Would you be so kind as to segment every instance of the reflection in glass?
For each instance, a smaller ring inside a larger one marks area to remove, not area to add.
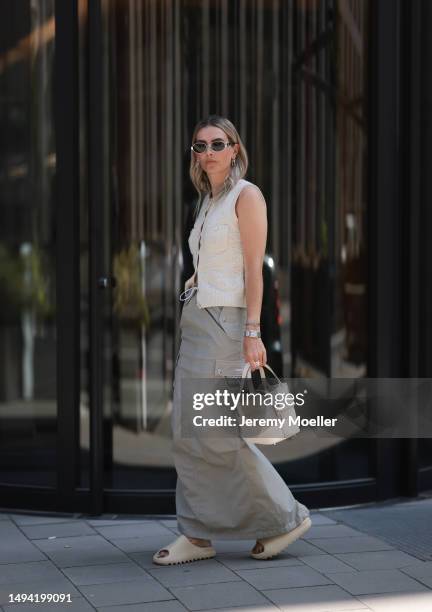
[[[367,68],[369,3],[349,0],[332,2],[301,3],[296,15],[296,43],[294,67],[294,125],[293,138],[295,150],[293,191],[294,195],[293,222],[293,316],[296,320],[293,341],[293,371],[298,376],[321,375],[337,377],[366,376],[367,331],[366,327],[367,283],[366,272],[367,240],[366,227],[368,130],[366,113],[368,75]]]
[[[0,482],[54,486],[56,471],[56,435],[57,419],[56,386],[55,224],[53,192],[55,169],[55,159],[52,91],[54,52],[54,0],[39,0],[15,2],[11,0],[0,3],[0,54],[1,130],[0,216]]]
[[[367,107],[368,93],[369,1],[341,0],[316,2],[299,2],[295,17],[295,48],[293,66],[293,197],[292,292],[292,375],[301,377],[320,376],[343,378],[367,376],[367,232],[367,168],[368,142]],[[310,443],[303,441],[306,448],[314,449],[315,457],[309,460],[306,482],[335,481],[374,475],[375,471],[374,454],[376,441],[363,439],[341,441],[322,438]]]

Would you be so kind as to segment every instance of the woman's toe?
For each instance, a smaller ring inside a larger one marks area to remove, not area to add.
[[[261,542],[257,541],[252,551],[255,554],[263,552],[264,548],[263,544]]]
[[[156,556],[159,557],[164,557],[168,555],[169,553],[169,551],[165,549],[159,550]]]

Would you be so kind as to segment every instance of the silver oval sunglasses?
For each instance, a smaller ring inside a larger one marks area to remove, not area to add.
[[[234,143],[228,141],[220,140],[215,140],[210,143],[207,143],[203,141],[197,141],[191,146],[191,150],[196,153],[201,154],[207,151],[209,147],[212,151],[216,152],[220,152],[224,150],[227,146],[232,146]]]

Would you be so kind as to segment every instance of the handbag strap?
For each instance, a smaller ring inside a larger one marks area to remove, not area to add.
[[[282,383],[281,382],[279,378],[273,370],[268,364],[263,365],[265,366],[260,366],[259,369],[261,378],[266,378],[264,368],[265,368],[269,369],[280,385]],[[242,377],[243,378],[252,376],[251,365],[247,362],[243,368]]]
[[[245,385],[245,378],[252,378],[252,373],[250,364],[247,362],[244,366],[242,373],[241,391],[243,390]],[[266,365],[259,367],[260,374],[261,380],[266,379],[264,368],[266,368],[270,370],[280,385],[281,383],[279,378],[270,366],[266,364]],[[266,382],[266,389],[270,388]]]

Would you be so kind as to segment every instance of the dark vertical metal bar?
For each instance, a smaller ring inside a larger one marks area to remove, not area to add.
[[[403,5],[404,11],[402,18],[404,25],[403,53],[404,63],[402,67],[403,82],[402,89],[404,93],[402,101],[403,130],[402,151],[405,172],[401,173],[404,208],[403,213],[403,226],[406,230],[405,251],[403,274],[405,290],[400,293],[404,309],[403,327],[405,332],[404,336],[403,353],[405,357],[403,365],[404,370],[403,375],[409,377],[421,377],[419,357],[420,327],[421,261],[419,243],[421,232],[421,207],[423,199],[421,195],[421,159],[420,152],[422,60],[421,42],[422,25],[421,0],[412,0]],[[406,438],[405,443],[406,447],[404,454],[406,458],[402,475],[403,494],[417,496],[419,491],[418,454],[419,442],[417,438]]]
[[[400,0],[384,0],[370,3],[372,17],[370,67],[371,77],[370,138],[370,172],[371,182],[369,225],[370,247],[369,271],[370,285],[370,315],[370,337],[375,340],[370,345],[370,376],[396,376],[400,374],[400,331],[399,292],[400,220],[399,157],[400,138],[399,119],[400,90],[398,78],[400,68],[398,59],[399,55],[398,19]]]
[[[79,165],[78,27],[77,0],[66,2],[56,0],[55,8],[54,112],[56,148],[55,208],[56,212],[56,250],[57,366],[58,432],[57,443],[57,510],[68,511],[72,506],[74,491],[79,479],[79,408],[80,386],[80,315],[79,252]]]
[[[402,338],[401,299],[401,281],[400,274],[402,254],[401,243],[402,229],[401,225],[400,144],[400,100],[401,96],[400,73],[400,28],[401,0],[380,0],[380,2],[371,2],[371,52],[369,57],[370,85],[370,108],[369,117],[370,153],[369,162],[370,190],[368,224],[369,246],[368,272],[369,284],[368,308],[369,322],[368,377],[393,377],[401,375],[401,344]],[[400,474],[401,442],[396,439],[378,439],[376,459],[377,487],[379,498],[385,499],[400,493]]]
[[[421,128],[421,144],[419,142],[421,159],[421,234],[420,238],[421,250],[420,254],[421,268],[421,278],[423,283],[421,287],[421,317],[418,324],[421,331],[421,346],[419,358],[422,376],[430,378],[432,371],[432,284],[431,280],[432,274],[432,243],[430,239],[432,224],[432,209],[430,205],[432,190],[431,174],[430,170],[432,163],[432,122],[430,108],[432,96],[432,82],[429,76],[430,64],[432,56],[432,38],[426,34],[430,32],[432,21],[432,3],[427,0],[421,0],[421,21],[423,32],[423,36],[421,40],[421,83],[422,87],[420,111],[418,118]],[[417,67],[420,68],[420,58]],[[428,443],[425,438],[424,444]]]
[[[403,219],[403,226],[406,230],[406,256],[403,262],[403,275],[407,283],[405,294],[400,297],[403,301],[404,332],[404,347],[403,376],[418,376],[418,322],[419,306],[418,302],[419,278],[419,250],[418,246],[419,230],[420,177],[419,140],[421,56],[420,49],[420,13],[418,0],[413,0],[403,5],[404,12],[402,18],[405,25],[403,34],[402,71],[403,86],[402,107],[403,125],[401,153],[405,170],[403,174],[403,201],[405,205],[402,211]]]
[[[89,130],[88,136],[89,184],[89,311],[90,377],[89,385],[90,395],[90,466],[91,512],[99,515],[103,510],[103,315],[103,294],[98,286],[98,280],[103,274],[103,209],[103,118],[102,107],[103,103],[102,38],[102,9],[100,0],[89,0],[88,11],[88,108]]]
[[[432,243],[430,236],[432,225],[432,213],[430,202],[432,191],[432,185],[430,169],[432,158],[431,140],[432,136],[432,123],[430,109],[430,101],[432,97],[432,84],[429,76],[429,67],[432,54],[432,42],[428,34],[432,21],[432,4],[426,0],[416,0],[415,5],[420,14],[418,18],[420,23],[415,34],[419,43],[417,48],[419,57],[413,59],[412,67],[417,58],[416,72],[421,89],[419,93],[418,108],[412,110],[412,118],[416,120],[416,124],[420,132],[417,141],[413,141],[413,146],[418,154],[418,158],[413,160],[413,167],[416,160],[418,164],[418,175],[412,176],[412,182],[418,179],[420,186],[418,191],[419,203],[420,227],[418,236],[419,254],[419,263],[418,267],[419,279],[419,310],[417,320],[417,327],[419,331],[418,354],[418,376],[430,377],[432,370],[432,322],[431,318],[432,304]],[[432,486],[432,464],[430,460],[430,439],[424,438],[418,441],[419,452],[417,469],[419,490],[429,490]],[[413,313],[413,324],[415,324],[415,317],[417,313]],[[412,28],[414,37],[415,23]],[[413,115],[417,110],[418,116]]]

